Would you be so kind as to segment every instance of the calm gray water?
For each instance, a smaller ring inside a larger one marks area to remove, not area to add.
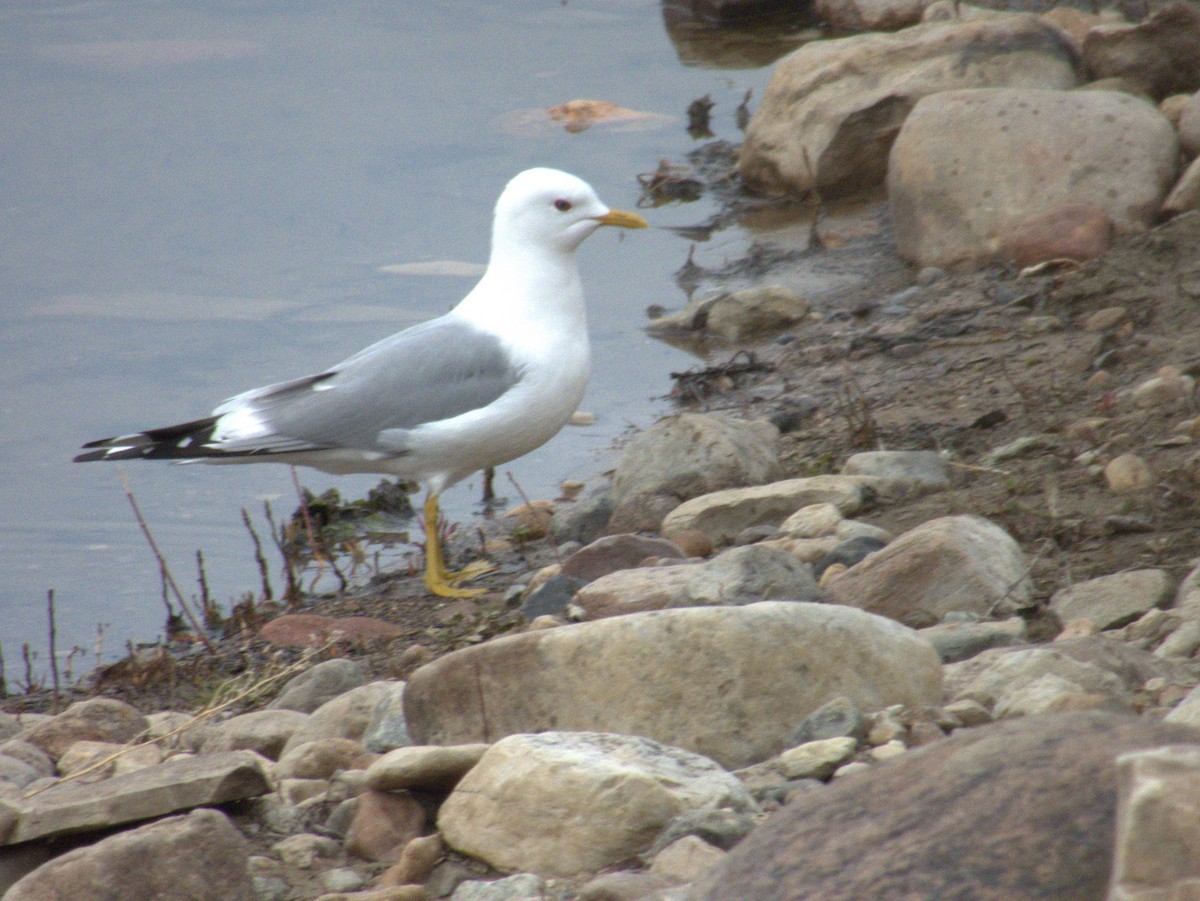
[[[0,271],[0,634],[9,680],[19,675],[20,644],[27,641],[45,663],[45,591],[56,591],[60,653],[77,644],[94,652],[99,625],[105,658],[121,654],[126,641],[155,640],[164,624],[157,566],[131,516],[115,466],[69,462],[82,441],[203,415],[219,400],[250,387],[312,372],[397,329],[447,310],[472,286],[469,276],[394,275],[382,267],[425,261],[485,261],[492,203],[508,177],[534,164],[561,167],[587,178],[610,205],[631,208],[640,196],[635,176],[692,148],[682,112],[693,98],[710,93],[717,136],[738,139],[733,110],[749,87],[760,96],[770,68],[739,53],[732,68],[712,68],[704,42],[671,42],[657,0],[374,3],[240,2],[29,2],[0,6]],[[613,436],[653,420],[670,385],[667,373],[695,362],[641,334],[647,304],[678,306],[684,299],[670,277],[686,257],[688,243],[667,230],[621,234],[606,230],[589,239],[579,255],[590,303],[595,356],[593,383],[583,407],[599,416],[595,427],[568,429],[544,448],[506,467],[532,497],[552,496],[559,481],[602,471]],[[260,511],[267,498],[284,517],[296,506],[288,468],[281,466],[211,467],[135,463],[125,467],[151,526],[185,592],[194,591],[195,551],[203,548],[212,594],[224,603],[259,584],[240,510]],[[664,118],[637,127],[608,125],[569,134],[536,111],[576,98],[597,98]],[[301,471],[305,486],[360,497],[377,480]],[[448,491],[444,504],[451,519],[472,516],[480,493],[477,479]],[[701,204],[647,211],[654,225],[690,225],[710,211]],[[711,263],[736,252],[743,237],[731,232],[700,249]]]

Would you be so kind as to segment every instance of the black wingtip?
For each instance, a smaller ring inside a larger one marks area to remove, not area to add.
[[[192,459],[219,455],[203,445],[211,436],[217,417],[211,416],[206,418],[131,434],[90,441],[80,447],[87,452],[74,457],[72,462],[114,461],[138,459],[167,459],[171,460]]]

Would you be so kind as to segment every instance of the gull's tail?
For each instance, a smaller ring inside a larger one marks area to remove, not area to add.
[[[90,450],[75,457],[73,462],[85,462],[105,460],[112,461],[139,459],[167,459],[182,460],[206,457],[229,456],[226,452],[210,445],[219,416],[211,416],[206,418],[132,434],[87,442],[82,448]]]

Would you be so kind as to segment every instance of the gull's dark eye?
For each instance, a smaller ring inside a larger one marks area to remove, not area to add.
[[[565,199],[558,199],[554,201],[554,207],[561,212],[566,212],[571,210],[573,206],[571,202]]]

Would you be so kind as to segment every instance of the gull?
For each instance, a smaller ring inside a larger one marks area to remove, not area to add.
[[[446,568],[439,528],[439,495],[474,472],[514,460],[547,442],[568,422],[582,400],[591,365],[583,289],[576,263],[576,248],[599,227],[646,228],[648,223],[636,213],[608,208],[584,180],[556,169],[533,168],[516,175],[505,187],[495,206],[489,264],[479,282],[449,313],[392,335],[321,372],[247,391],[222,402],[208,417],[87,443],[74,461],[167,460],[224,464],[270,462],[308,466],[334,474],[378,473],[420,483],[424,490],[425,586],[437,596],[467,597],[483,593],[461,585],[491,568],[480,560],[455,573]]]

